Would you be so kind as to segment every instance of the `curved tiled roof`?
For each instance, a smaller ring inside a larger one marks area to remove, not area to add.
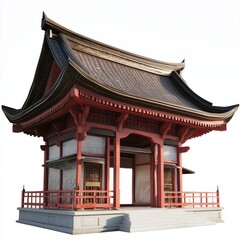
[[[42,52],[31,90],[26,101],[21,109],[17,110],[2,106],[3,110],[8,118],[11,122],[20,122],[42,111],[58,101],[67,93],[72,85],[77,83],[93,91],[120,101],[133,103],[137,105],[153,108],[158,110],[162,110],[207,120],[223,120],[225,123],[229,121],[238,107],[238,105],[223,107],[214,106],[209,102],[202,98],[192,91],[179,74],[184,69],[184,63],[168,63],[151,59],[121,50],[82,36],[67,29],[61,26],[50,19],[44,14],[42,22],[42,27],[46,32]],[[47,67],[45,63],[52,57],[57,63],[62,70],[61,76],[58,78],[57,82],[47,95],[43,94],[47,81],[41,73]],[[71,80],[69,80],[69,74],[73,74]]]

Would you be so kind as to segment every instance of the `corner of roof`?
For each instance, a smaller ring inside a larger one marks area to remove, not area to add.
[[[48,18],[44,11],[43,11],[41,23],[41,28],[42,30],[46,30],[46,23]]]

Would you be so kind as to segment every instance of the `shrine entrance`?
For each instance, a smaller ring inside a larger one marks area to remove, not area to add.
[[[151,205],[151,177],[150,170],[152,150],[151,144],[151,140],[147,137],[140,135],[134,134],[130,134],[128,137],[121,139],[121,170],[120,183],[121,195],[120,204],[123,204],[123,193],[128,194],[128,202],[130,199],[132,205],[140,205],[142,206]],[[130,193],[131,197],[129,195]]]

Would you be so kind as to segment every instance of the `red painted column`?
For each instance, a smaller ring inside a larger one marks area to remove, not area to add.
[[[116,208],[120,208],[120,138],[118,134],[118,132],[116,132],[116,136],[114,140],[114,207]]]
[[[82,141],[79,139],[77,139],[77,149],[76,164],[76,189],[81,189],[81,174],[82,168],[81,164],[82,152]]]
[[[58,174],[60,174],[60,178],[58,179],[60,179],[59,184],[59,190],[62,190],[63,186],[63,171],[64,170],[60,169],[60,173]],[[60,158],[62,158],[63,154],[63,146],[61,145],[63,145],[61,141],[59,141],[57,145],[58,145],[60,149],[59,148],[60,152]]]
[[[157,202],[157,206],[161,208],[165,207],[165,203],[164,182],[164,167],[163,150],[163,142],[162,140],[160,144],[157,144],[158,151],[157,164],[157,173],[158,177],[157,188],[158,197]]]
[[[152,144],[153,154],[151,155],[150,162],[150,189],[151,203],[151,207],[156,207],[157,191],[156,187],[157,185],[157,180],[156,165],[157,153],[156,144]]]
[[[49,149],[48,144],[49,143],[45,142],[45,145],[41,145],[41,150],[45,151],[44,152],[44,162],[43,177],[43,191],[47,191],[48,189],[48,169],[45,165],[49,157]]]
[[[135,202],[135,173],[136,169],[135,171],[136,168],[135,163],[135,159],[133,159],[132,162],[132,204],[136,203]]]
[[[108,199],[107,197],[107,202],[109,205],[110,201],[109,197],[110,185],[110,139],[108,136],[106,139],[106,152],[105,156],[106,154],[105,165],[105,188],[108,192],[107,193]]]
[[[183,191],[182,176],[182,151],[180,150],[181,148],[181,143],[178,144],[177,153],[177,158],[178,172],[178,177],[177,175],[178,182],[177,180],[178,184],[178,191],[181,192]]]

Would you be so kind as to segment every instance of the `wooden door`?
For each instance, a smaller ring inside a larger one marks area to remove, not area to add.
[[[166,198],[165,201],[167,203],[174,202],[174,198],[173,200],[172,195],[171,193],[166,193],[169,192],[174,191],[173,178],[173,169],[169,168],[165,168],[164,171],[164,187],[165,195],[170,197],[168,198]]]
[[[94,196],[99,196],[99,194],[98,192],[94,192],[94,190],[101,190],[102,184],[102,166],[101,164],[91,163],[85,163],[84,166],[84,190],[91,190],[88,192],[86,192],[86,195],[90,197],[89,198],[85,198],[85,203],[97,203],[99,202],[99,198],[95,198],[94,200]]]

